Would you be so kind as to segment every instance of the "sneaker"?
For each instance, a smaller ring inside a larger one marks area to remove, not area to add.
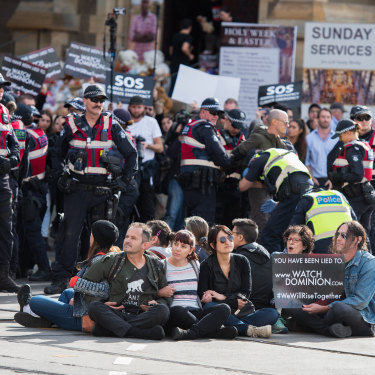
[[[68,280],[66,279],[62,279],[58,280],[52,281],[51,285],[48,286],[44,288],[44,293],[47,294],[59,294],[63,292],[67,287],[68,289]]]
[[[270,337],[272,332],[271,325],[267,325],[258,327],[250,325],[249,324],[247,331],[247,336],[257,338],[255,337],[264,338],[268,338]]]
[[[272,333],[277,334],[284,334],[288,333],[289,330],[288,329],[285,325],[286,322],[285,321],[282,317],[279,317],[277,321],[273,326],[272,324]]]
[[[346,326],[340,323],[336,323],[331,325],[330,326],[328,330],[328,331],[330,335],[331,336],[339,338],[344,338],[352,336],[352,330],[350,326]]]
[[[14,315],[14,320],[19,324],[25,327],[34,328],[50,328],[53,324],[44,318],[40,317],[35,317],[27,313],[23,312],[19,312]]]
[[[20,308],[20,312],[24,311],[23,310],[23,307],[29,304],[31,297],[32,297],[30,285],[28,284],[23,284],[17,294],[17,298]]]

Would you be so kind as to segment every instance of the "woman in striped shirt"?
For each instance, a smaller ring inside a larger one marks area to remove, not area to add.
[[[171,305],[168,326],[172,328],[171,335],[174,340],[191,340],[205,337],[233,339],[237,336],[237,330],[233,327],[222,327],[222,325],[230,315],[230,309],[228,305],[224,304],[215,306],[211,309],[203,310],[197,291],[199,275],[199,265],[198,258],[194,251],[195,245],[195,239],[193,234],[187,230],[180,230],[175,235],[172,245],[172,256],[165,260],[167,282],[169,285],[158,292],[163,296],[173,296],[173,301]]]

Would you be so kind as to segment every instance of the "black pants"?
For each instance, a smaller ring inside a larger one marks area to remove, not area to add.
[[[337,323],[340,323],[346,326],[350,326],[352,330],[352,336],[374,336],[372,329],[370,324],[364,321],[360,312],[349,305],[338,302],[333,304],[326,314],[309,314],[301,309],[283,309],[283,316],[289,315],[296,321],[299,326],[309,329],[316,333],[329,336],[328,330],[330,325]]]
[[[141,179],[139,187],[139,197],[137,203],[137,207],[139,211],[140,217],[140,222],[146,222],[155,218],[155,206],[156,198],[155,189],[152,182],[150,178],[146,179]]]
[[[178,327],[184,329],[190,329],[196,333],[198,337],[205,337],[217,331],[229,317],[231,313],[230,307],[225,304],[219,304],[205,310],[201,309],[194,309],[190,310],[187,308],[180,306],[170,307],[170,317],[168,323],[169,326],[174,327]]]
[[[12,219],[12,228],[13,240],[12,255],[10,263],[10,270],[15,273],[17,273],[19,266],[19,241],[18,230],[22,227],[18,225],[19,211],[19,198],[18,200],[19,189],[18,182],[14,176],[10,175],[9,180],[10,187],[12,191],[12,197],[13,195],[12,204],[12,212],[13,210]]]
[[[142,329],[148,329],[158,325],[164,325],[168,321],[169,315],[169,310],[167,306],[162,304],[158,304],[153,306],[147,311],[137,314],[131,314],[116,310],[101,302],[92,302],[88,308],[88,313],[90,317],[95,323],[95,328],[93,333],[97,336],[111,336],[126,337],[128,332],[131,327]]]
[[[88,214],[93,207],[97,206],[106,201],[108,197],[104,195],[97,196],[91,191],[86,191],[78,190],[64,195],[64,220],[60,223],[56,243],[56,262],[54,262],[52,269],[52,280],[59,280],[71,277],[72,271],[75,265],[77,257],[79,240],[85,220]]]
[[[8,175],[0,176],[0,265],[8,265],[10,264],[12,249],[13,240],[12,229],[12,193],[9,184],[9,179]]]
[[[189,189],[183,189],[184,197],[184,202],[186,206],[187,212],[187,217],[192,216],[199,216],[206,220],[210,226],[211,225],[214,224],[215,217],[216,199],[216,191],[214,191],[210,194],[202,194],[201,190]]]
[[[238,180],[233,178],[227,178],[219,187],[216,198],[216,207],[215,222],[224,225],[228,227],[232,227],[232,223],[233,219],[240,218],[242,213],[242,193],[238,189]]]

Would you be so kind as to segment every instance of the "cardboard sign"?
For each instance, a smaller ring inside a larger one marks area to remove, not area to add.
[[[344,257],[340,255],[314,254],[276,254],[272,256],[273,278],[273,286],[276,308],[299,308],[303,305],[315,302],[322,304],[328,304],[334,300],[340,299],[344,292],[344,284],[345,266]]]
[[[45,78],[47,70],[44,68],[19,59],[6,56],[4,56],[1,69],[5,80],[12,82],[12,89],[15,91],[20,91],[26,94],[30,94],[34,96],[38,96]]]
[[[42,67],[47,69],[46,79],[51,80],[57,80],[63,77],[63,75],[60,61],[58,57],[54,48],[52,47],[47,47],[42,49],[35,51],[19,56],[20,59]]]
[[[91,46],[74,42],[72,42],[68,50],[64,68],[64,73],[75,77],[88,79],[92,77],[105,82],[106,72],[110,72],[110,66],[108,62],[103,59],[103,52],[101,49]]]
[[[145,105],[149,106],[153,106],[153,91],[154,83],[153,76],[143,76],[126,74],[114,72],[113,101],[116,102],[129,103],[131,97],[136,95],[140,96],[144,99]],[[111,78],[110,73],[107,73],[106,80],[106,92],[109,98],[110,97],[111,91]]]
[[[302,81],[297,82],[293,82],[286,84],[276,84],[270,85],[260,86],[258,90],[258,106],[262,106],[266,105],[270,103],[276,102],[289,108],[298,108],[301,106],[302,92]]]

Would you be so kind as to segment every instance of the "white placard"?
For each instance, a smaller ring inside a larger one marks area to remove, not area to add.
[[[196,102],[199,106],[204,99],[210,97],[216,97],[219,101],[222,107],[226,99],[231,98],[238,100],[240,88],[240,78],[211,75],[189,67],[184,65],[180,65],[172,97],[172,99],[180,101],[189,104]]]

